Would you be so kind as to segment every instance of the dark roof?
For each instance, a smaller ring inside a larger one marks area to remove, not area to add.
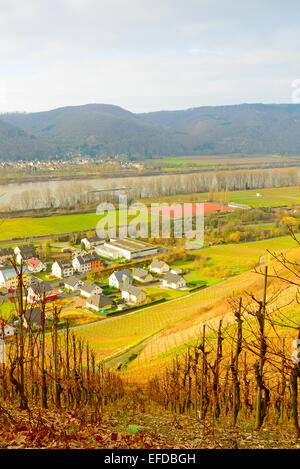
[[[65,280],[64,284],[67,285],[74,287],[75,287],[78,282],[82,280],[80,278],[75,276],[72,276],[70,277],[66,280]]]
[[[165,262],[161,260],[157,259],[155,259],[155,261],[154,259],[150,265],[150,268],[160,268],[164,266],[164,265],[168,266],[169,265]]]
[[[27,245],[19,246],[20,253],[22,257],[26,257],[30,256],[29,258],[33,257],[37,257],[37,255],[36,250],[34,245],[31,244]]]
[[[100,309],[102,307],[113,304],[113,302],[110,298],[105,296],[106,295],[99,294],[101,295],[95,295],[91,297],[91,298],[87,300],[87,303],[97,307]]]
[[[95,243],[103,241],[105,241],[105,238],[100,238],[96,236],[97,237],[89,237],[85,239],[87,239],[89,243]]]
[[[80,290],[82,290],[88,293],[92,293],[94,290],[94,289],[98,287],[99,288],[98,286],[90,282],[85,282],[80,288]]]
[[[5,256],[13,256],[14,254],[14,250],[11,248],[1,248],[0,251],[0,257]]]
[[[168,272],[163,277],[163,279],[167,280],[167,282],[172,283],[178,283],[184,277],[179,276],[179,275]]]
[[[146,270],[141,268],[136,268],[135,270],[134,268],[133,275],[134,277],[143,278],[144,278],[148,275],[152,275]]]
[[[144,291],[135,286],[131,285],[127,285],[121,290],[127,292],[135,296],[137,296]]]
[[[73,268],[71,263],[67,258],[66,260],[62,260],[56,261],[59,266],[61,269],[68,268]]]
[[[22,245],[18,246],[19,250],[22,251],[29,250],[27,249],[35,250],[35,246],[32,244],[25,244],[27,245]]]
[[[37,307],[36,307],[32,309],[27,309],[25,313],[26,322],[29,324],[40,326],[42,324],[41,313],[41,308]]]
[[[87,253],[89,254],[84,254],[77,256],[77,259],[81,265],[87,264],[93,262],[91,261],[99,260],[99,256],[95,253]]]
[[[129,279],[133,279],[132,278],[130,271],[127,269],[123,269],[125,270],[115,271],[114,271],[112,275],[114,274],[118,281],[121,282],[123,281],[123,276],[127,276]]]
[[[34,293],[41,295],[50,291],[52,291],[52,287],[50,283],[46,281],[38,281],[31,284],[31,287]]]

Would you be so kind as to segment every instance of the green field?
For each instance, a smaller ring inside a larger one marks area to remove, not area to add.
[[[206,258],[203,268],[195,268],[194,260],[188,261],[180,261],[172,264],[172,267],[177,267],[182,269],[186,272],[185,279],[189,282],[203,282],[209,286],[217,283],[221,280],[224,280],[230,276],[237,275],[248,270],[253,268],[261,263],[271,260],[271,255],[265,252],[267,249],[274,253],[283,252],[296,247],[295,243],[289,235],[282,237],[256,241],[237,245],[235,244],[221,245],[190,252],[194,255],[198,255],[203,258]],[[222,275],[223,269],[229,270],[226,275]],[[211,272],[204,273],[209,268]],[[238,248],[239,256],[236,255]]]
[[[37,235],[42,235],[84,230],[94,230],[102,216],[95,213],[87,213],[86,214],[66,215],[49,217],[29,218],[5,219],[0,227],[0,239],[10,239],[27,237]],[[300,204],[300,187],[296,186],[292,187],[286,187],[256,190],[240,191],[234,191],[230,192],[230,202],[245,204],[254,207],[261,207],[259,206],[272,207],[287,206]],[[166,202],[170,203],[181,202],[202,202],[209,199],[209,193],[201,193],[199,194],[188,194],[146,199],[142,199],[143,202],[148,204],[152,202]],[[115,224],[115,216],[112,212],[107,218],[112,227],[118,222],[118,211],[117,213],[117,221]],[[141,214],[141,222],[146,221],[147,217],[147,213]],[[263,197],[256,197],[257,192],[262,193]],[[128,215],[128,221],[132,219],[134,215]]]
[[[262,189],[238,191],[230,191],[230,202],[238,203],[248,205],[252,207],[275,207],[295,205],[300,205],[300,187],[297,186]],[[153,202],[181,203],[188,202],[203,202],[209,199],[209,193],[197,193],[193,194],[188,194],[168,196],[164,197],[143,199],[143,202],[149,204]],[[257,192],[258,193],[262,194],[262,197],[256,197]]]
[[[14,303],[6,302],[8,301],[4,302],[0,295],[0,317],[8,320],[11,314],[15,309]]]
[[[0,240],[28,237],[31,236],[61,233],[73,231],[89,230],[95,230],[98,222],[100,221],[103,216],[95,213],[87,213],[86,214],[66,215],[49,217],[29,218],[5,219],[0,227]],[[106,218],[106,221],[110,223],[111,226],[118,224],[118,212],[116,217],[112,211]],[[142,216],[144,221],[146,220],[148,214],[144,213]],[[128,219],[130,220],[134,217],[129,214]],[[126,211],[122,211],[123,215]],[[117,223],[115,220],[117,217]]]

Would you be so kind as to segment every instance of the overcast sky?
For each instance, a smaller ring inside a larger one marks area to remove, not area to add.
[[[91,103],[107,103],[119,105],[134,112],[154,111],[164,109],[180,109],[205,105],[218,105],[248,102],[289,103],[298,98],[297,89],[291,84],[300,77],[300,0],[0,0],[0,112],[45,110],[67,105]]]

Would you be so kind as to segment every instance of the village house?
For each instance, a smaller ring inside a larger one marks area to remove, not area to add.
[[[105,241],[105,238],[100,238],[96,236],[94,237],[89,237],[81,239],[81,242],[87,250],[91,250],[100,245],[103,245]]]
[[[153,281],[153,277],[147,270],[140,268],[136,268],[135,270],[134,268],[132,275],[135,280],[145,283]]]
[[[8,267],[4,267],[0,268],[0,287],[4,287],[8,289],[9,290],[15,290],[18,286],[18,281],[17,274],[14,268],[12,267],[6,266]],[[25,265],[22,269],[22,275],[23,283],[26,287],[27,286],[29,285],[31,281],[31,276],[30,278],[29,272],[26,266]]]
[[[91,271],[91,263],[90,259],[85,256],[82,255],[82,256],[75,257],[72,262],[72,265],[75,271],[82,273],[89,272]]]
[[[1,249],[0,250],[0,263],[3,264],[10,262],[13,259],[14,255],[14,250],[11,248],[3,248]]]
[[[24,324],[26,328],[28,328],[35,329],[33,328],[41,329],[42,327],[42,311],[40,307],[35,307],[33,308],[28,308],[25,313],[24,316]],[[46,316],[45,318],[45,323],[49,320]]]
[[[62,260],[58,261],[55,261],[52,265],[52,273],[55,277],[62,278],[72,276],[74,272],[73,266],[69,260]]]
[[[2,318],[0,318],[0,339],[4,339],[8,337],[12,337],[15,333],[15,327],[12,325],[6,320]]]
[[[97,268],[101,267],[101,260],[97,255],[96,253],[92,253],[88,254],[84,254],[80,256],[75,257],[72,262],[72,263],[74,270],[79,271],[77,272],[83,273],[88,272],[92,270],[96,270]]]
[[[89,299],[86,300],[86,307],[90,308],[98,312],[109,308],[113,305],[113,301],[108,297],[105,297],[107,296],[100,294],[99,294],[91,296]]]
[[[64,286],[66,290],[75,291],[80,290],[80,288],[84,283],[79,277],[75,276],[71,276],[64,282]]]
[[[92,271],[95,270],[99,269],[103,264],[103,262],[96,253],[97,252],[93,252],[89,254],[91,261],[91,267]]]
[[[165,274],[162,280],[162,283],[164,287],[169,287],[174,289],[185,288],[186,286],[186,282],[184,278],[183,277],[176,274],[173,274],[169,272]]]
[[[32,257],[28,262],[27,265],[29,271],[33,273],[38,273],[42,271],[46,271],[48,267],[37,258]]]
[[[136,304],[140,304],[145,302],[146,300],[146,294],[144,291],[137,287],[129,284],[123,287],[122,288],[122,298],[126,300],[127,303]]]
[[[80,294],[88,298],[92,297],[94,295],[100,294],[103,292],[102,288],[97,285],[90,282],[84,282],[82,286],[80,288]]]
[[[49,301],[53,300],[57,298],[57,295],[54,291],[52,286],[49,282],[43,281],[37,281],[36,279],[36,281],[32,283],[28,290],[27,297],[27,301],[30,303],[38,302],[43,300],[44,299],[46,300],[44,301]]]
[[[109,285],[114,287],[120,290],[122,286],[125,285],[132,283],[132,277],[130,271],[127,269],[126,269],[118,271],[114,271],[109,278]]]
[[[150,271],[156,273],[161,274],[165,273],[169,271],[169,267],[168,264],[163,261],[156,259],[151,263],[149,267]]]
[[[38,256],[34,245],[33,244],[30,244],[26,245],[16,246],[14,251],[16,256],[16,260],[18,264],[20,264],[30,260],[32,258],[38,258]]]

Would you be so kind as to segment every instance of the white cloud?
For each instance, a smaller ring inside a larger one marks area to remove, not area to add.
[[[259,101],[269,102],[290,101],[292,81],[300,77],[299,43],[300,39],[298,21],[300,6],[292,0],[287,0],[283,3],[276,0],[254,0],[250,3],[218,0],[151,0],[60,0],[10,0],[0,0],[0,81],[5,80],[6,92],[6,102],[1,104],[7,111],[48,109],[58,106],[91,102],[103,102],[119,104],[131,110],[142,111],[159,109]]]

